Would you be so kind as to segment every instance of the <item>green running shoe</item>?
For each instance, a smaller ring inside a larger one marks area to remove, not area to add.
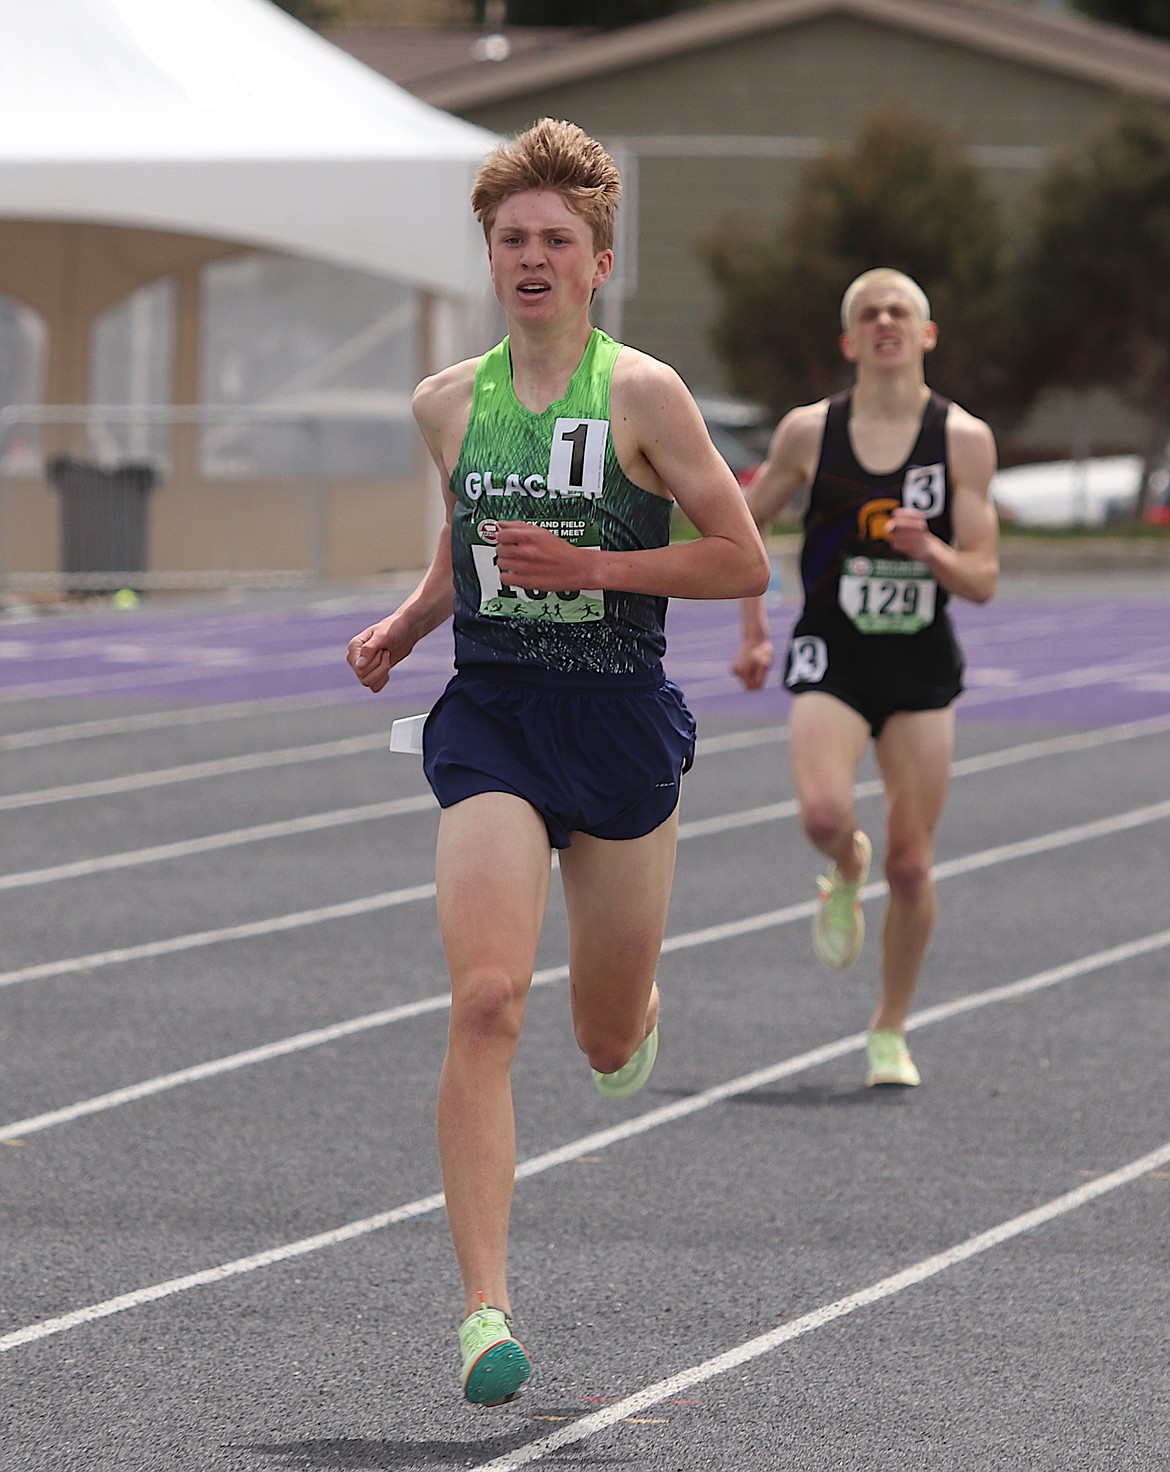
[[[857,881],[850,883],[843,880],[835,863],[831,866],[828,874],[818,877],[817,883],[821,893],[821,902],[813,918],[812,934],[815,953],[822,963],[834,969],[845,970],[853,965],[861,951],[865,932],[865,923],[858,892],[867,880],[872,856],[872,846],[865,832],[856,830],[854,840],[863,862]]]
[[[921,1081],[919,1072],[914,1064],[903,1036],[892,1030],[875,1030],[868,1035],[866,1048],[868,1065],[867,1086],[891,1086],[914,1087],[919,1085]]]
[[[461,1385],[465,1397],[471,1403],[488,1407],[501,1405],[516,1399],[533,1370],[524,1348],[514,1336],[512,1321],[504,1312],[486,1304],[481,1292],[480,1307],[466,1318],[458,1330],[462,1360]]]
[[[638,1092],[648,1080],[654,1068],[658,1050],[658,1028],[657,1024],[625,1065],[614,1073],[606,1074],[593,1070],[594,1083],[599,1093],[609,1100],[623,1100]]]

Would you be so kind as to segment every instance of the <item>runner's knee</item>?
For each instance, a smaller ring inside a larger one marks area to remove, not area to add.
[[[884,872],[891,892],[901,898],[910,901],[917,900],[931,885],[932,856],[928,850],[908,848],[890,850],[885,857]]]
[[[582,1038],[578,1035],[578,1044],[588,1060],[590,1067],[600,1073],[614,1073],[624,1066],[634,1054],[641,1042],[641,1038]]]
[[[588,1059],[590,1067],[602,1073],[613,1073],[625,1065],[643,1041],[645,1030],[644,1023],[638,1022],[631,1030],[623,1031],[613,1023],[585,1018],[575,1020],[574,1029],[578,1046]]]
[[[453,1039],[461,1038],[472,1044],[491,1040],[509,1042],[514,1046],[518,1042],[524,1013],[524,989],[504,968],[492,967],[458,978],[454,985],[449,1029]]]
[[[813,844],[822,849],[835,847],[845,834],[852,831],[853,821],[851,809],[847,805],[832,798],[819,798],[807,802],[802,806],[801,818],[805,833]]]

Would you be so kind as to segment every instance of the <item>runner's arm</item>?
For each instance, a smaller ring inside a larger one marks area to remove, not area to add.
[[[950,470],[954,540],[953,546],[927,532],[923,514],[901,506],[891,514],[890,539],[894,549],[925,563],[940,585],[953,595],[979,603],[988,601],[995,592],[999,567],[999,538],[998,519],[989,486],[997,464],[995,441],[989,425],[952,404],[947,420],[947,445]]]
[[[501,522],[497,549],[500,573],[512,584],[538,589],[584,586],[660,596],[703,599],[740,597],[766,588],[770,573],[767,555],[733,474],[712,443],[696,403],[674,370],[632,349],[622,349],[611,385],[611,430],[618,459],[629,478],[652,493],[673,498],[698,531],[698,538],[658,548],[616,551],[576,547],[535,526],[514,522]]]
[[[418,641],[451,616],[455,604],[451,552],[451,520],[455,501],[448,488],[450,447],[456,433],[461,441],[460,416],[464,403],[470,403],[466,388],[466,365],[459,365],[422,382],[416,390],[412,406],[419,427],[440,477],[446,508],[446,517],[430,565],[415,589],[394,612],[351,639],[346,658],[361,683],[376,693],[387,685],[391,668],[407,657]]]
[[[747,496],[748,507],[761,533],[769,530],[777,516],[813,478],[823,435],[826,407],[822,402],[794,409],[782,419],[774,432],[764,462],[748,487]],[[748,689],[758,689],[764,684],[774,662],[774,647],[771,639],[764,595],[744,598],[741,603],[743,635],[741,646],[731,667],[732,671]]]

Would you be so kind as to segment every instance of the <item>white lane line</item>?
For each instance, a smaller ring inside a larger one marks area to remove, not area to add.
[[[166,661],[160,660],[151,668],[116,666],[83,676],[65,677],[49,681],[36,679],[0,688],[0,703],[82,697],[118,699],[139,690],[148,690],[152,695],[167,685],[185,684],[196,686],[205,685],[210,681],[221,682],[225,679],[248,677],[248,665],[232,662],[216,668],[186,664],[178,667],[167,667]],[[271,668],[271,661],[266,659],[260,669]],[[251,661],[254,672],[258,662]],[[286,667],[293,662],[285,659]]]
[[[1162,715],[1020,744],[984,754],[958,759],[953,763],[952,775],[967,776],[1057,754],[1067,754],[1102,748],[1117,743],[1170,732],[1170,715]]]
[[[975,854],[937,864],[932,872],[936,880],[942,880],[1014,859],[1035,856],[1077,843],[1114,835],[1170,817],[1170,799],[1029,839],[996,846]],[[867,898],[873,886],[867,886],[860,892]],[[877,892],[884,893],[886,888],[884,883],[877,887]]]
[[[343,809],[211,835],[0,876],[0,892],[197,855],[279,837],[286,837],[395,815],[433,810],[434,802],[428,794],[371,807]],[[956,779],[1055,755],[1075,753],[1170,731],[1170,716],[1152,718],[1019,745],[954,762],[951,776]],[[792,817],[797,809],[792,799],[714,818],[684,821],[679,827],[682,840]],[[699,755],[713,755],[787,741],[787,727],[769,727],[748,729],[699,741]],[[880,784],[870,780],[856,786],[858,799],[880,794]]]
[[[151,959],[231,941],[257,938],[316,924],[368,914],[435,896],[433,882],[264,919],[22,967],[0,973],[0,987],[76,974],[143,959]],[[1170,816],[1170,800],[1165,801],[937,864],[933,872],[936,880],[949,878],[1008,860],[1034,856],[1060,848],[1144,826]],[[812,914],[818,901],[812,900],[689,933],[719,939],[748,934]],[[697,821],[687,838],[745,826],[745,814],[731,814],[722,818]],[[759,815],[752,822],[780,816],[793,804],[780,804],[750,811]],[[866,885],[860,893],[864,901],[886,893],[887,886],[883,880]],[[666,938],[662,952],[669,953],[681,938]],[[861,787],[879,791],[875,781]]]
[[[198,668],[163,669],[156,666],[140,673],[114,669],[82,677],[70,677],[49,683],[42,679],[0,690],[0,701],[83,694],[97,696],[147,686],[153,690],[164,684],[198,679]],[[1005,620],[986,626],[974,620],[962,630],[963,639],[976,651],[987,641],[1018,644],[1022,632],[1043,635],[1059,631],[1065,633],[1079,611],[1070,609],[1068,614],[1025,615],[1015,622]],[[696,651],[726,647],[738,636],[731,622],[724,629],[678,632],[672,643],[671,671],[685,680],[692,645]],[[423,682],[433,672],[444,678],[452,672],[449,650],[445,643],[441,649],[416,651],[415,662],[425,656],[426,669],[417,661],[399,678]],[[331,665],[342,658],[338,650],[324,643],[289,651],[281,657],[291,666]],[[1117,666],[1103,663],[1076,672],[1075,685],[1101,680],[1108,684]],[[94,635],[68,641],[68,647],[82,649],[91,660],[108,646],[108,636]],[[222,637],[222,626],[209,622],[204,640],[213,659],[223,654],[217,641]],[[306,693],[301,699],[308,704],[337,699],[338,687]],[[227,673],[238,673],[256,660],[244,659],[225,664]],[[0,750],[10,741],[27,745],[27,732],[12,738],[0,737]],[[77,738],[51,735],[54,728],[45,729],[45,741]],[[223,707],[213,707],[206,713],[210,719],[221,718]],[[157,651],[150,645],[141,655],[157,661]],[[794,603],[779,612],[795,617],[798,606]],[[1099,613],[1092,627],[1099,631]],[[720,656],[714,655],[717,664],[724,662]],[[738,683],[728,686],[738,691]]]
[[[35,869],[0,875],[0,892],[83,877],[208,853],[213,851],[381,819],[386,817],[438,811],[433,795],[429,792],[420,795],[357,808],[338,809],[293,819],[276,821],[224,832]],[[786,732],[772,728],[761,731],[752,730],[711,738],[708,743],[698,743],[707,754],[717,754],[786,740]],[[379,745],[388,741],[383,733],[376,738]],[[767,821],[763,816],[753,821]]]
[[[52,962],[38,963],[0,974],[0,987],[79,973],[134,961],[169,955],[231,941],[262,937],[311,925],[373,913],[396,906],[434,897],[436,888],[432,882],[262,920],[191,933],[155,942],[147,942]]]
[[[0,797],[0,812],[98,796],[114,795],[168,784],[233,774],[274,766],[341,757],[377,748],[386,738],[379,734],[270,752],[260,752],[160,770]],[[1042,693],[1078,687],[1102,677],[1110,684],[1127,675],[1144,673],[1149,661],[1133,660],[1119,664],[1089,666],[1082,670],[1064,671],[1047,678],[1030,679],[1023,687],[981,687],[967,691],[962,699],[965,705],[1020,699]],[[769,738],[756,732],[704,739],[699,744],[700,752],[730,749],[737,735],[744,737],[747,745],[765,742]],[[1154,729],[1168,718],[1155,716],[1148,721],[1130,723],[1136,727],[1147,725]],[[0,738],[0,750],[7,743],[24,742],[33,732],[10,738]]]
[[[512,1472],[541,1460],[564,1447],[575,1444],[705,1382],[744,1365],[856,1311],[899,1294],[1015,1238],[1047,1224],[1153,1172],[1170,1162],[1170,1142],[1119,1168],[934,1255],[925,1258],[893,1274],[696,1365],[688,1367],[517,1450],[476,1465],[476,1472]]]
[[[116,795],[170,784],[317,761],[334,759],[375,750],[388,750],[388,725],[386,730],[356,737],[187,764],[169,768],[9,795],[0,797],[0,811],[15,810],[99,796]],[[764,744],[782,738],[770,731],[749,730],[703,740],[698,743],[698,753],[719,752]]]
[[[937,882],[1012,860],[1036,856],[1061,848],[1126,831],[1170,817],[1170,799],[1121,814],[1003,845],[937,864],[932,872]],[[792,921],[811,917],[820,900],[809,900],[781,909],[718,924],[677,937],[667,937],[662,949],[664,954],[686,945],[709,943],[740,937]],[[885,881],[875,881],[864,886],[859,893],[863,901],[886,894],[888,887]],[[5,978],[0,973],[0,985]]]
[[[138,960],[150,959],[235,940],[256,938],[338,919],[350,918],[433,897],[436,889],[432,882],[275,917],[50,962],[36,963],[0,974],[0,987],[74,974]],[[1000,846],[935,865],[934,878],[940,881],[1006,861],[1035,856],[1060,848],[1137,828],[1170,817],[1170,799],[1104,818]],[[738,920],[725,922],[664,941],[663,954],[691,943],[690,937],[705,937],[711,941],[749,934],[813,914],[817,901],[812,900]],[[883,880],[867,884],[860,892],[863,901],[885,894],[887,887]],[[739,815],[729,815],[728,826],[734,826]],[[703,832],[713,831],[706,823]]]
[[[214,1284],[338,1245],[440,1209],[445,1201],[441,1191],[346,1225],[220,1265],[143,1288],[48,1319],[38,1321],[0,1337],[0,1353],[195,1288]],[[726,1100],[773,1083],[864,1047],[865,1032],[859,1032],[739,1077],[517,1163],[516,1180],[532,1178],[557,1167],[700,1112]],[[1170,946],[1170,929],[1022,979],[932,1007],[911,1017],[908,1027],[919,1028],[1004,1001],[1017,999]],[[1103,1177],[1080,1189],[1091,1199],[1110,1177]]]
[[[241,649],[177,650],[177,659],[161,655],[153,644],[104,644],[98,655],[89,654],[90,674],[47,680],[41,678],[0,688],[0,702],[82,696],[115,696],[144,687],[152,692],[165,685],[221,683],[226,679],[254,679],[257,672],[266,673],[277,663],[281,671],[328,669],[328,688],[337,693],[353,690],[353,676],[345,672],[344,648],[314,648],[253,654]],[[64,657],[86,657],[82,649]],[[454,671],[449,657],[445,667],[449,674]],[[94,672],[93,659],[102,661]]]
[[[787,743],[788,737],[787,725],[780,726],[772,723],[765,726],[749,728],[720,735],[700,738],[697,742],[696,757],[718,754],[730,751],[738,751],[766,745]]]
[[[182,1069],[0,1127],[0,1140],[16,1138],[222,1074],[397,1022],[449,1008],[449,994],[443,993]],[[1066,842],[1101,836],[1132,826],[1130,813],[1076,830],[1065,830],[1021,843],[1005,845],[936,866],[936,878],[943,880],[1034,853],[1046,852]],[[666,937],[662,949],[663,956],[738,937],[811,917],[818,902],[809,899],[778,910]],[[1087,969],[1140,955],[1170,940],[1170,931],[1099,954],[1108,960],[1092,959]],[[434,884],[369,898],[400,904],[435,896]],[[909,1026],[920,1026],[963,1009],[963,1004],[952,1002],[917,1012]],[[547,985],[567,979],[569,966],[562,964],[535,972],[532,986]],[[1059,981],[1084,973],[1078,962],[1041,975]],[[865,899],[882,895],[888,886],[877,881],[861,890]],[[357,900],[344,907],[347,915],[369,913],[368,909],[353,909],[370,902]],[[0,973],[0,985],[36,977]],[[1170,816],[1170,803],[1165,803],[1160,816]]]
[[[0,892],[96,875],[245,845],[391,817],[438,810],[433,794],[426,794],[359,807],[335,810],[288,820],[276,821],[189,839],[45,867],[0,875]]]
[[[976,705],[1022,700],[1041,695],[1080,689],[1090,686],[1113,687],[1130,679],[1166,667],[1166,654],[1160,653],[1058,671],[1041,677],[1027,672],[1018,684],[979,687],[965,691],[961,698],[963,709]]]
[[[0,735],[0,750],[20,750],[116,735],[213,723],[285,711],[316,710],[323,706],[352,709],[351,705],[340,706],[336,688],[295,694],[275,694],[270,697],[209,705],[179,707],[106,718],[97,718]],[[438,661],[431,660],[398,678],[394,686],[395,707],[416,704],[412,691],[431,691],[449,670]]]
[[[114,735],[208,723],[221,720],[240,719],[285,708],[300,709],[318,708],[325,703],[336,704],[336,694],[324,692],[311,697],[276,696],[266,701],[259,700],[140,713],[129,716],[102,718],[0,735],[0,750],[19,750]]]
[[[116,795],[183,782],[343,757],[385,748],[389,740],[385,732],[303,746],[210,760],[114,778],[102,779],[0,797],[0,811],[10,811],[100,796]]]
[[[164,685],[204,683],[208,680],[247,676],[248,663],[233,663],[215,671],[192,666],[62,679],[49,685],[40,680],[0,689],[0,702],[82,696],[118,698],[128,691],[148,688],[153,693]],[[963,704],[984,704],[993,697],[998,701],[1016,700],[1043,693],[1094,686],[1109,687],[1134,676],[1164,667],[1164,660],[1157,652],[1119,662],[1103,662],[1061,672],[1049,677],[1026,676],[1018,683],[991,691],[981,686],[965,691]],[[718,677],[700,675],[693,689],[685,656],[677,652],[668,662],[668,670],[696,699],[714,693],[742,693],[742,688],[729,672]],[[305,700],[339,698],[348,688],[342,675],[322,689],[304,693]],[[324,655],[312,654],[285,659],[287,667],[331,664],[338,656],[334,651]],[[452,672],[449,662],[434,667],[440,683]],[[416,667],[410,674],[416,682],[425,678],[425,672]]]
[[[1170,716],[1149,718],[1110,727],[1025,743],[953,762],[951,776],[955,780],[1054,756],[1083,752],[1147,736],[1164,734],[1170,730]],[[690,820],[680,824],[679,839],[706,836],[792,817],[799,811],[796,799],[787,799],[780,802],[704,819]],[[883,790],[879,779],[859,781],[854,789],[857,800],[880,796]]]
[[[450,1008],[449,995],[429,997],[293,1036],[159,1076],[1,1127],[0,1141],[24,1138],[52,1127],[105,1111],[189,1084],[200,1082],[225,1073],[270,1061],[380,1027]],[[538,973],[533,984],[561,978],[544,977]]]

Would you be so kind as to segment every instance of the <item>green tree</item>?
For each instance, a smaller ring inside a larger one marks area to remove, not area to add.
[[[1090,16],[1129,29],[1158,37],[1170,39],[1170,0],[1074,0],[1074,8]]]
[[[1145,450],[1147,480],[1170,432],[1170,116],[1136,104],[1125,109],[1093,137],[1081,153],[1056,160],[1039,183],[1033,234],[1018,267],[1015,318],[1024,346],[1020,360],[1020,393],[1030,399],[1050,384],[1075,387],[1110,386],[1146,416],[1151,430]]]
[[[830,148],[803,169],[788,210],[771,224],[741,219],[728,220],[699,245],[721,291],[722,302],[715,326],[715,341],[736,391],[765,402],[777,415],[843,387],[852,377],[838,350],[840,298],[851,279],[870,267],[889,266],[907,272],[925,288],[940,328],[939,344],[927,366],[931,385],[979,415],[1006,423],[1011,403],[1007,332],[1001,307],[1006,291],[1004,230],[997,206],[958,137],[932,120],[891,102],[872,113],[852,148]]]

